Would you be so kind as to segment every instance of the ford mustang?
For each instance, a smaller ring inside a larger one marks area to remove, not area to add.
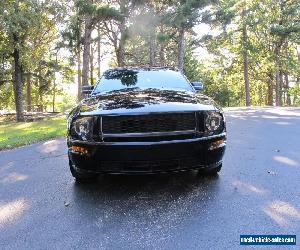
[[[77,181],[85,181],[93,179],[99,174],[107,173],[114,174],[139,174],[176,171],[193,170],[208,174],[216,174],[221,170],[223,157],[226,145],[226,126],[223,112],[212,99],[200,93],[203,87],[201,82],[189,82],[183,74],[174,69],[166,67],[148,67],[143,68],[119,68],[107,70],[95,86],[83,86],[83,92],[88,96],[77,105],[70,113],[68,119],[68,136],[67,140],[70,171]]]

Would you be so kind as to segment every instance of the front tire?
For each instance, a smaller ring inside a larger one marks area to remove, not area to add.
[[[69,160],[70,171],[72,175],[75,179],[76,183],[85,183],[94,182],[97,178],[97,174],[83,173],[81,173],[76,170],[76,166],[70,161]]]
[[[221,164],[214,168],[207,170],[199,170],[198,174],[202,176],[217,176],[220,171],[221,171],[222,167],[222,162]]]

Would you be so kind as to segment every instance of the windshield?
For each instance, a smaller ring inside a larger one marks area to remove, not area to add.
[[[176,90],[189,91],[193,91],[191,86],[184,76],[180,73],[176,71],[168,70],[139,70],[125,69],[123,70],[112,70],[106,71],[98,82],[92,94],[114,91],[124,89],[147,89],[152,88],[159,89]]]

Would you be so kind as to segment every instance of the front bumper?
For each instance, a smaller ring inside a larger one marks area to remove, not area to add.
[[[226,145],[226,134],[224,133],[218,135],[206,137],[181,140],[150,142],[85,142],[68,139],[69,155],[69,159],[78,172],[87,173],[150,173],[159,172],[178,171],[192,169],[202,169],[207,170],[216,167],[221,164]],[[73,150],[74,147],[84,148],[84,152],[79,153]],[[224,143],[215,143],[220,141]]]

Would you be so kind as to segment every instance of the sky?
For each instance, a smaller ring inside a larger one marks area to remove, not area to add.
[[[215,30],[212,30],[209,25],[205,24],[200,24],[194,27],[194,31],[197,35],[196,36],[197,38],[201,38],[205,35],[209,34],[210,35],[214,35],[219,31]],[[200,61],[202,59],[206,59],[204,58],[208,56],[208,53],[205,48],[199,47],[194,52],[195,57]]]

